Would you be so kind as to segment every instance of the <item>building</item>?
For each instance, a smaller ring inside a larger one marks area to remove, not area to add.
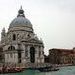
[[[3,49],[4,48],[0,47],[0,63],[3,63],[4,59]]]
[[[44,61],[45,63],[49,63],[49,56],[48,55],[44,55]]]
[[[49,63],[56,64],[75,64],[75,50],[73,49],[60,49],[54,48],[49,50],[49,54],[48,59],[49,57]]]
[[[18,12],[18,14],[16,18],[12,20],[12,21],[9,26],[8,31],[7,33],[5,30],[5,29],[4,27],[1,34],[1,38],[0,45],[2,49],[4,57],[4,62],[7,63],[44,63],[44,45],[42,40],[39,40],[37,36],[35,35],[32,24],[31,23],[26,17],[24,14],[24,10],[22,8],[22,6]]]

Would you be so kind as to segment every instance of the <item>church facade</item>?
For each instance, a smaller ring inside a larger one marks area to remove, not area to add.
[[[18,12],[18,13],[17,17],[10,23],[8,30],[8,31],[7,33],[3,27],[3,29],[1,35],[1,37],[0,46],[3,52],[4,56],[4,58],[3,58],[5,63],[44,63],[44,45],[42,40],[39,40],[37,36],[35,35],[32,24],[31,23],[25,16],[24,13],[24,9],[23,11],[22,6]]]

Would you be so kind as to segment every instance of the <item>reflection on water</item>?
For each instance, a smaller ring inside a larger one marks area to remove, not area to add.
[[[42,72],[31,70],[26,70],[20,73],[16,73],[6,74],[0,74],[1,75],[75,75],[75,66],[71,66],[67,67],[63,67],[59,69],[61,70],[57,71],[53,72],[54,71],[50,72]]]

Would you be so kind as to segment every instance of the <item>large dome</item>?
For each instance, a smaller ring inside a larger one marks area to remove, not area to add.
[[[14,27],[21,26],[25,26],[32,27],[32,26],[31,22],[27,19],[28,18],[22,17],[21,16],[16,18],[11,22],[9,27]]]
[[[21,8],[18,12],[18,14],[17,18],[14,19],[10,24],[9,28],[13,27],[17,27],[22,26],[32,27],[32,25],[30,21],[25,17],[24,12],[22,8],[21,6]]]

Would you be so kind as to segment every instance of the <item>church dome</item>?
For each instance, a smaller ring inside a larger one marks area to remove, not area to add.
[[[13,27],[17,27],[22,26],[32,27],[32,25],[30,21],[25,17],[24,12],[22,8],[21,6],[21,8],[18,12],[18,14],[16,18],[11,22],[9,28]]]

